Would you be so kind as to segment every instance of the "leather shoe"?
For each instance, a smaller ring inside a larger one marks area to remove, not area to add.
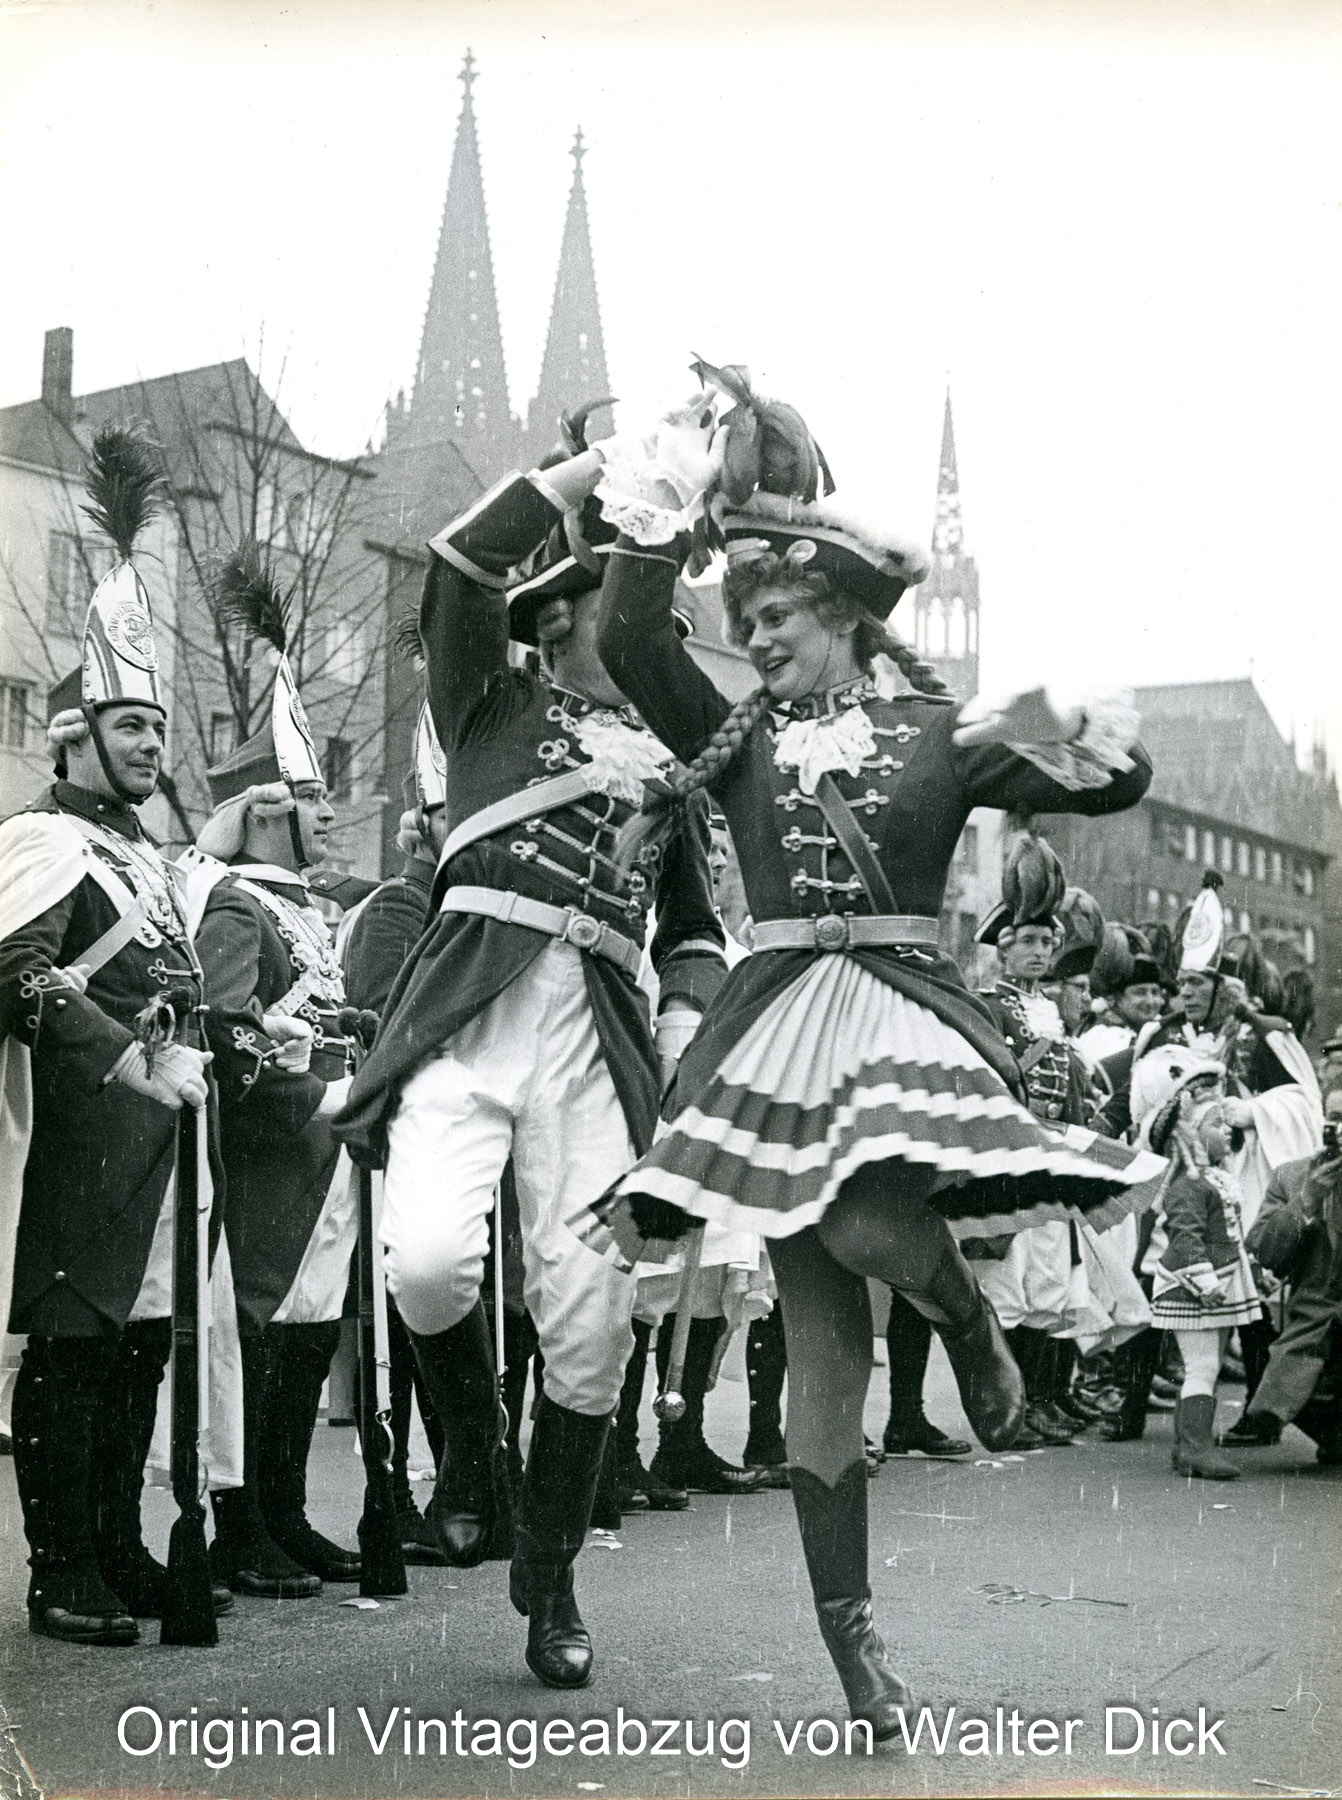
[[[890,1456],[912,1456],[933,1459],[954,1459],[969,1455],[974,1447],[968,1441],[952,1439],[933,1425],[920,1413],[917,1418],[899,1425],[892,1421],[885,1430],[883,1441],[885,1452]]]
[[[578,1688],[586,1685],[590,1678],[593,1657],[592,1640],[580,1616],[573,1593],[571,1568],[566,1568],[555,1584],[526,1579],[515,1559],[510,1575],[510,1598],[515,1609],[530,1620],[525,1658],[529,1668],[545,1685],[558,1688]]]
[[[760,1477],[756,1471],[735,1467],[721,1458],[704,1443],[687,1455],[665,1459],[659,1449],[650,1470],[672,1484],[680,1484],[689,1491],[716,1494],[738,1495],[756,1491],[761,1485]]]
[[[1273,1445],[1280,1441],[1283,1427],[1282,1421],[1270,1412],[1246,1412],[1236,1424],[1218,1435],[1215,1441],[1220,1447],[1231,1448],[1263,1447]]]
[[[405,1563],[419,1566],[445,1566],[446,1558],[432,1525],[419,1511],[412,1499],[404,1499],[397,1507],[397,1531]]]
[[[296,1518],[267,1521],[270,1535],[279,1548],[303,1567],[323,1580],[335,1582],[351,1582],[360,1580],[361,1558],[359,1553],[346,1550],[317,1532],[302,1515]]]
[[[1073,1444],[1074,1434],[1071,1428],[1060,1425],[1048,1412],[1046,1408],[1032,1404],[1025,1409],[1024,1422],[1028,1429],[1040,1438],[1045,1446],[1060,1447]]]
[[[791,1483],[788,1464],[784,1461],[772,1464],[749,1462],[745,1465],[747,1469],[760,1474],[759,1486],[763,1489],[781,1490],[790,1488]]]
[[[92,1646],[126,1646],[139,1641],[139,1631],[134,1618],[126,1613],[81,1613],[60,1606],[40,1604],[29,1608],[30,1632],[66,1642]]]
[[[649,1509],[656,1511],[683,1511],[690,1507],[689,1490],[678,1482],[666,1478],[656,1466],[656,1459],[647,1472],[644,1487]]]

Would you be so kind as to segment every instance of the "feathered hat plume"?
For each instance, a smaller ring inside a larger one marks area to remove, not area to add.
[[[749,371],[744,365],[715,366],[696,356],[690,368],[706,386],[714,387],[737,404],[724,422],[725,450],[719,485],[731,507],[741,507],[756,489],[807,501],[815,500],[822,484],[826,496],[835,490],[827,462],[797,409],[783,402],[767,399],[754,390]]]
[[[976,934],[976,941],[996,945],[1004,934],[1030,924],[1050,925],[1058,929],[1057,913],[1066,891],[1066,877],[1060,861],[1049,843],[1031,829],[1024,832],[1015,840],[1007,856],[1002,877],[1002,903],[985,917]]]
[[[248,538],[220,564],[213,587],[214,611],[221,622],[242,627],[251,637],[263,639],[282,654],[288,646],[289,597],[282,593],[268,559],[264,559],[255,540]]]
[[[86,474],[87,501],[81,508],[94,525],[112,540],[121,562],[129,562],[137,536],[160,508],[164,478],[156,456],[144,439],[127,430],[107,425],[94,438]]]

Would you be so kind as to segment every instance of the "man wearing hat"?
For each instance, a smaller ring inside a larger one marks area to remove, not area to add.
[[[514,1606],[530,1619],[526,1661],[544,1683],[577,1687],[590,1674],[591,1644],[573,1597],[572,1564],[584,1538],[609,1424],[632,1342],[633,1281],[584,1246],[567,1227],[651,1142],[662,1080],[638,975],[648,911],[657,909],[652,959],[660,980],[660,1013],[700,1011],[726,973],[709,872],[707,804],[692,807],[660,867],[622,872],[614,856],[616,835],[668,758],[607,675],[594,646],[601,568],[614,540],[590,498],[604,459],[590,450],[545,469],[507,477],[436,537],[419,620],[433,720],[445,755],[448,833],[431,898],[432,922],[391,994],[377,1043],[357,1077],[339,1130],[359,1157],[386,1161],[384,1236],[389,1284],[446,1431],[446,1459],[430,1511],[449,1562],[468,1567],[489,1554],[501,1505],[492,1474],[499,1423],[480,1289],[495,1189],[511,1153],[521,1213],[528,1307],[539,1333],[545,1368],[520,1502],[510,1588]],[[572,628],[544,648],[542,674],[509,666],[509,641],[535,644],[540,608],[565,599]]]
[[[244,1486],[213,1495],[216,1531],[212,1554],[216,1575],[240,1593],[302,1598],[320,1591],[320,1579],[357,1580],[359,1557],[315,1532],[306,1518],[305,1471],[321,1390],[335,1349],[358,1222],[349,1169],[329,1124],[348,1091],[351,1047],[339,1021],[347,996],[328,927],[311,900],[305,872],[321,863],[334,816],[313,739],[285,651],[285,606],[254,545],[247,545],[224,567],[215,601],[222,614],[279,651],[271,705],[262,728],[206,774],[216,810],[200,834],[189,878],[199,955],[211,993],[207,1028],[220,1086],[223,1154],[227,1177],[226,1227],[234,1277],[243,1372]]]
[[[159,1383],[171,1349],[168,1319],[136,1316],[173,1167],[178,1111],[207,1104],[206,1054],[150,1034],[150,1017],[171,992],[175,1011],[202,998],[201,979],[174,874],[145,835],[135,810],[154,793],[163,761],[166,720],[148,596],[130,558],[135,537],[153,511],[158,477],[142,444],[110,428],[95,439],[89,480],[90,514],[116,545],[117,563],[93,594],[85,626],[81,666],[51,692],[49,738],[55,757],[56,782],[0,829],[0,1032],[21,1048],[31,1100],[31,1140],[13,1171],[22,1193],[5,1194],[2,1214],[18,1218],[8,1329],[28,1336],[13,1398],[13,1455],[32,1571],[27,1604],[32,1631],[72,1642],[103,1645],[136,1641],[134,1616],[162,1612],[166,1571],[145,1551],[140,1532],[140,1496]]]

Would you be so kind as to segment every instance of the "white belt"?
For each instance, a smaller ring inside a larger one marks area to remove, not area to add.
[[[939,920],[924,915],[849,915],[827,914],[816,918],[763,921],[755,925],[752,948],[757,950],[810,949],[833,952],[859,947],[910,944],[937,945]]]
[[[641,961],[641,947],[608,925],[573,907],[562,908],[529,898],[514,892],[470,885],[449,887],[440,904],[441,913],[477,914],[519,925],[574,944],[577,948],[605,957],[636,979]]]

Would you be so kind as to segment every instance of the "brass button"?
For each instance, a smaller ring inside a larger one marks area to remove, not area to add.
[[[66,1273],[62,1270],[57,1270],[55,1273],[54,1278],[57,1282],[66,1280]]]
[[[1057,1102],[1050,1102],[1047,1107],[1047,1117],[1054,1119],[1060,1117],[1062,1109],[1061,1104]]]

